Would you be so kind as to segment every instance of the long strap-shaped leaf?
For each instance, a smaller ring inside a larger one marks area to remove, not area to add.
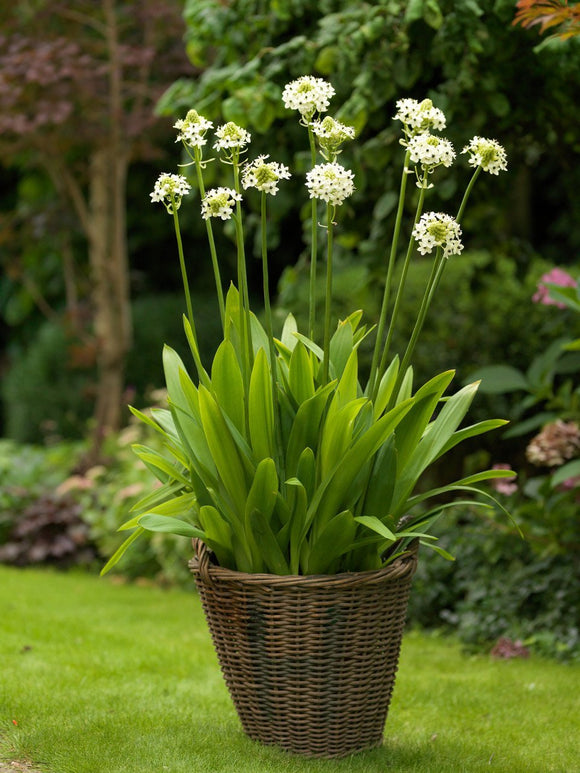
[[[451,397],[444,405],[438,416],[431,424],[403,469],[398,469],[398,477],[393,498],[393,514],[395,518],[405,513],[407,501],[417,482],[425,470],[437,457],[439,453],[453,434],[467,413],[478,387],[478,382],[465,387]]]

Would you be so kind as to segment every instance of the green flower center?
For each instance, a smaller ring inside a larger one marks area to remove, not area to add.
[[[262,186],[267,184],[278,180],[278,176],[276,174],[272,169],[270,165],[265,164],[256,168],[254,172],[256,180],[258,186]]]
[[[229,206],[229,199],[228,194],[224,193],[214,195],[209,201],[209,205],[212,215],[218,215],[223,208]]]
[[[427,226],[427,230],[430,235],[434,239],[436,244],[441,244],[447,239],[448,233],[448,229],[446,224],[436,221],[431,223]]]

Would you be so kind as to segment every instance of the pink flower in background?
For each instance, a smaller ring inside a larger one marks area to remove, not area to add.
[[[497,492],[508,496],[514,493],[518,488],[516,483],[511,479],[498,478],[491,481],[491,485]],[[502,464],[501,463],[493,465],[492,469],[503,470],[510,470],[513,468],[508,464]]]
[[[577,455],[580,448],[580,428],[576,422],[564,422],[560,419],[545,425],[541,432],[532,439],[526,449],[526,457],[533,465],[556,467]]]
[[[537,290],[532,298],[533,302],[545,305],[553,305],[563,309],[566,305],[550,298],[549,293],[550,288],[544,283],[548,283],[564,287],[577,287],[577,281],[565,271],[556,267],[543,275],[537,286]]]

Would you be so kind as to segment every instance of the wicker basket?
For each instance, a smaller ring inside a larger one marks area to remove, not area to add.
[[[204,543],[194,539],[195,556],[190,562],[221,668],[244,730],[250,738],[310,757],[339,757],[380,745],[395,678],[411,583],[417,562],[417,544],[387,568],[376,571],[323,576],[283,576],[243,573],[215,566]]]

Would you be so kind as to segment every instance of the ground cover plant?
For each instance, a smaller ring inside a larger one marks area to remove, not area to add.
[[[486,656],[464,656],[453,641],[412,632],[404,640],[398,682],[382,748],[339,761],[303,760],[254,743],[243,735],[219,672],[196,594],[190,590],[163,590],[157,587],[122,586],[86,575],[0,567],[0,662],[0,760],[29,759],[44,773],[129,773],[146,771],[239,773],[325,773],[329,771],[364,773],[420,771],[455,772],[501,771],[539,773],[575,770],[576,724],[580,668],[539,659],[496,661]]]

